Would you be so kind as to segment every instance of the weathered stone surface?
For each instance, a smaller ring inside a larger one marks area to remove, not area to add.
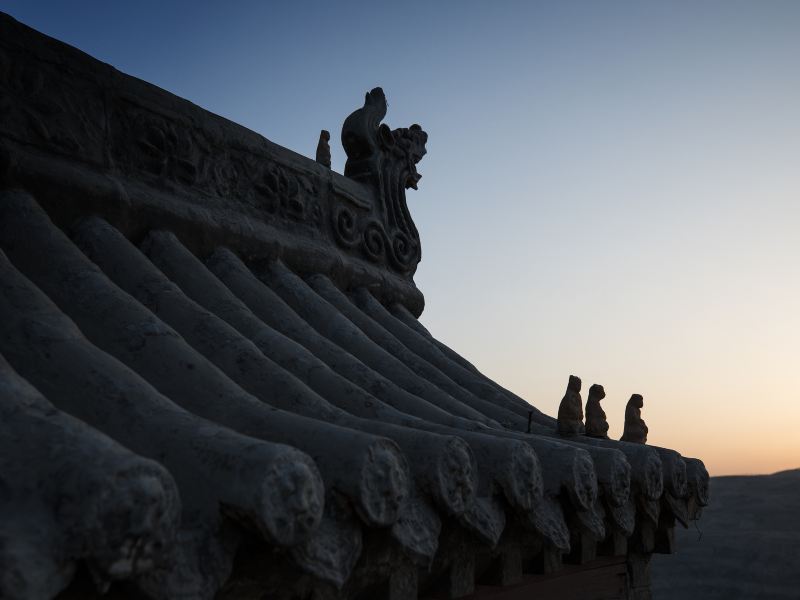
[[[1,320],[0,350],[17,371],[38,388],[54,405],[117,440],[136,453],[157,460],[167,467],[177,482],[183,505],[182,527],[193,533],[186,537],[193,545],[179,550],[191,556],[203,548],[227,557],[216,566],[209,563],[203,572],[194,571],[190,589],[214,588],[226,578],[233,555],[220,527],[223,517],[248,524],[272,543],[291,545],[309,536],[318,525],[322,510],[323,484],[313,460],[293,448],[260,442],[223,429],[180,409],[127,367],[92,345],[60,310],[0,254],[0,310],[10,318]],[[188,592],[183,582],[163,582],[162,596]]]
[[[658,452],[664,466],[664,473],[665,491],[677,498],[686,499],[690,492],[687,471],[687,466],[686,462],[680,454],[673,450],[654,446],[650,446]]]
[[[406,552],[414,562],[424,567],[429,566],[432,562],[438,549],[438,540],[442,525],[441,520],[437,513],[429,501],[425,499],[421,493],[417,490],[405,505],[398,520],[392,525],[391,532],[393,538]]]
[[[469,507],[461,516],[459,522],[487,545],[493,548],[499,541],[506,527],[507,519],[501,500],[496,495],[485,497],[477,497]]]
[[[615,529],[622,534],[623,540],[629,537],[634,533],[636,514],[635,500],[630,500],[623,505],[618,507],[607,505],[607,513],[610,517],[610,521]],[[613,544],[617,545],[619,543],[616,539]]]
[[[356,431],[274,409],[268,403],[275,394],[269,380],[263,376],[272,366],[258,349],[229,326],[185,297],[179,289],[164,278],[140,252],[117,231],[95,217],[76,225],[76,244],[123,289],[148,305],[153,313],[185,337],[171,347],[160,347],[151,339],[135,351],[95,341],[141,373],[168,395],[193,412],[251,436],[290,445],[308,453],[320,467],[326,486],[350,498],[359,516],[372,525],[389,525],[395,520],[408,493],[407,463],[393,443]],[[98,282],[106,297],[119,296],[114,310],[121,328],[146,318],[147,308],[127,299],[110,285]],[[88,310],[93,308],[91,298],[83,297],[80,304]],[[222,368],[232,379],[213,376],[224,374],[217,369]],[[120,328],[119,335],[105,331],[120,340],[124,332]],[[191,364],[190,372],[180,368]],[[157,358],[158,368],[149,360]]]
[[[79,420],[59,411],[15,371],[0,354],[0,480],[3,490],[0,514],[0,593],[3,598],[22,599],[51,598],[68,585],[80,560],[87,562],[97,586],[102,590],[113,580],[134,578],[158,568],[169,568],[180,520],[180,500],[174,480],[158,463],[138,456]]]
[[[322,580],[333,583],[339,589],[345,584],[362,552],[362,528],[356,516],[346,503],[336,498],[329,498],[326,503],[325,512],[318,531],[308,539],[292,548],[291,553],[292,557],[301,568]]]
[[[294,370],[298,376],[314,384],[318,392],[338,402],[340,406],[354,415],[369,417],[366,422],[342,411],[338,411],[323,398],[309,390],[293,390],[275,380],[271,381],[273,388],[282,393],[272,395],[273,400],[299,397],[299,401],[281,406],[288,410],[333,421],[350,427],[378,433],[396,441],[408,456],[412,470],[420,483],[445,510],[456,513],[463,511],[469,502],[475,486],[469,447],[457,438],[449,438],[399,426],[414,423],[416,419],[385,406],[376,398],[335,375],[319,360],[302,347],[266,327],[193,257],[171,235],[148,236],[148,252],[160,265],[199,301],[204,302],[209,309],[253,335],[256,345],[274,355],[278,348],[288,347],[282,364]],[[355,393],[364,399],[346,400]],[[308,367],[302,367],[304,355],[308,358]]]
[[[300,398],[284,387],[277,388],[282,392],[275,395],[274,401],[290,401],[280,407],[309,416],[330,420],[340,411],[368,419],[399,423],[413,422],[413,417],[392,407],[340,375],[304,346],[270,327],[263,321],[172,234],[164,232],[150,232],[143,244],[143,250],[162,272],[193,300],[225,321],[253,342],[262,353],[314,391],[315,395],[303,394]],[[241,287],[236,288],[259,307],[256,289]]]
[[[687,467],[687,474],[689,489],[693,499],[698,507],[703,507],[707,505],[709,500],[709,484],[710,478],[703,462],[700,459],[683,457]]]
[[[588,446],[602,447],[617,450],[623,453],[631,467],[631,479],[634,495],[643,494],[646,498],[654,500],[660,498],[663,492],[666,471],[660,452],[654,448],[638,444],[593,438],[588,437],[580,438],[580,444]],[[669,460],[673,460],[673,456],[665,456]],[[671,467],[668,473],[672,473]]]
[[[537,424],[549,427],[554,427],[556,420],[544,414],[527,402],[501,387],[481,373],[467,361],[433,337],[405,307],[399,304],[395,304],[388,308],[383,306],[370,292],[363,288],[359,288],[353,293],[354,299],[360,308],[381,324],[411,350],[439,369],[455,382],[482,398],[504,408],[515,412],[527,420],[529,414]]]
[[[570,530],[565,518],[564,511],[558,499],[550,495],[545,495],[537,505],[536,510],[520,518],[522,523],[540,534],[544,539],[547,547],[552,549],[558,553],[568,553],[570,549]]]
[[[315,330],[315,334],[336,345],[338,355],[344,350],[367,366],[407,392],[425,400],[453,415],[482,423],[488,426],[500,426],[496,422],[468,404],[468,396],[457,398],[445,392],[416,373],[407,365],[394,356],[387,350],[375,343],[341,312],[314,292],[307,284],[278,261],[271,264],[261,272],[261,278],[273,290],[308,324]]]
[[[457,383],[433,365],[415,354],[378,322],[363,312],[325,276],[317,274],[307,278],[307,283],[330,305],[349,320],[378,347],[416,375],[470,408],[508,428],[518,428],[522,425],[519,415],[491,401],[482,398]]]

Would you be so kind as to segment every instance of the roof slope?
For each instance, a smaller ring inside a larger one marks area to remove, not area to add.
[[[419,126],[391,130],[382,123],[386,102],[379,88],[346,120],[342,138],[350,156],[345,177],[174,96],[130,77],[0,15],[0,349],[0,501],[0,596],[11,598],[52,598],[90,578],[96,589],[128,598],[286,597],[409,598],[439,591],[450,597],[469,595],[478,582],[516,583],[527,570],[552,571],[565,560],[580,564],[598,556],[672,551],[674,521],[688,522],[707,501],[707,474],[701,462],[655,446],[556,434],[555,421],[494,382],[436,339],[417,320],[424,301],[412,278],[421,255],[419,238],[405,202],[405,189],[417,185],[426,136]]]

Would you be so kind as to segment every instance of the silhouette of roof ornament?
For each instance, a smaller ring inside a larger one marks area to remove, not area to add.
[[[648,427],[645,422],[641,417],[641,409],[643,406],[643,397],[638,394],[633,394],[627,404],[625,414],[625,422],[623,435],[620,440],[629,442],[643,444],[647,442]]]
[[[558,432],[562,435],[576,435],[582,433],[584,429],[583,422],[583,415],[582,402],[580,394],[581,386],[581,380],[576,376],[570,375],[567,389],[559,407],[557,422]]]
[[[593,384],[589,390],[585,411],[586,413],[586,435],[591,437],[604,438],[608,438],[607,433],[609,428],[606,415],[599,402],[606,396],[603,386],[598,384]]]
[[[373,187],[377,197],[377,205],[373,207],[372,219],[365,227],[365,252],[369,258],[378,261],[384,253],[384,246],[388,246],[387,254],[393,267],[403,272],[414,272],[421,257],[419,234],[408,210],[405,193],[408,188],[416,189],[421,176],[415,167],[426,153],[427,134],[418,124],[392,130],[382,122],[387,112],[387,101],[382,88],[377,87],[366,94],[364,106],[351,113],[344,121],[341,137],[343,146],[348,158],[345,167],[345,176]]]
[[[330,132],[323,129],[320,133],[319,139],[316,151],[316,162],[328,168],[331,168],[331,152],[329,143],[330,139]]]

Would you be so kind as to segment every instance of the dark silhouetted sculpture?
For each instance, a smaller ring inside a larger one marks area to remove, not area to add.
[[[583,432],[583,415],[582,402],[580,394],[581,386],[581,379],[573,375],[570,375],[567,389],[559,407],[557,423],[559,433],[563,435],[575,435]]]
[[[607,432],[609,428],[606,415],[600,404],[601,400],[606,396],[603,386],[598,384],[593,384],[589,389],[587,401],[585,410],[586,414],[586,421],[585,430],[587,436],[599,438],[608,438]]]
[[[343,124],[341,138],[347,157],[344,174],[348,177],[371,186],[377,194],[377,204],[378,220],[371,220],[365,224],[362,248],[368,259],[374,262],[387,262],[394,269],[404,273],[413,273],[421,257],[419,234],[410,214],[406,201],[406,189],[416,189],[421,176],[418,172],[416,166],[426,153],[427,134],[417,123],[405,128],[391,129],[382,121],[387,111],[386,97],[382,89],[378,87],[367,93],[363,107],[356,110],[347,117]],[[350,216],[343,221],[348,224],[354,217]]]
[[[316,151],[316,162],[328,168],[331,168],[331,152],[329,144],[330,138],[330,133],[326,130],[321,130],[317,148]]]
[[[645,444],[647,440],[648,428],[641,416],[641,409],[643,406],[643,397],[638,394],[633,394],[627,404],[625,414],[625,422],[623,435],[620,440],[634,443]]]

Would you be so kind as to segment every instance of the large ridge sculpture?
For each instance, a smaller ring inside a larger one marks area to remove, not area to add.
[[[387,244],[390,248],[389,254],[395,266],[405,272],[413,273],[421,257],[419,234],[409,212],[406,200],[406,189],[416,189],[421,176],[418,172],[416,166],[426,153],[427,135],[418,124],[392,130],[382,122],[387,113],[387,101],[382,88],[377,87],[366,94],[364,106],[356,110],[347,117],[343,124],[341,138],[347,157],[345,175],[355,180],[369,184],[376,190],[383,227],[377,225],[371,235],[383,238],[379,243],[373,238],[367,242],[371,252],[375,244]]]

